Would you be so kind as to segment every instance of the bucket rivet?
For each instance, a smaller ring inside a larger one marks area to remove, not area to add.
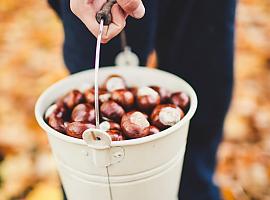
[[[116,158],[121,158],[123,156],[123,152],[117,152],[113,154],[113,157]]]

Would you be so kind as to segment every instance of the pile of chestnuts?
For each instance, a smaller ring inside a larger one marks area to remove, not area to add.
[[[182,119],[189,108],[190,100],[188,95],[183,92],[176,92],[172,93],[164,88],[156,86],[134,87],[128,87],[124,78],[118,75],[110,75],[105,81],[99,90],[100,120],[100,128],[108,133],[111,137],[112,141],[116,141],[139,138],[154,134],[166,129],[176,124]],[[78,90],[72,90],[64,96],[60,98],[52,105],[48,108],[45,114],[45,119],[48,124],[57,131],[72,137],[81,139],[84,131],[90,128],[95,128],[94,90],[94,88],[90,88],[82,92]]]

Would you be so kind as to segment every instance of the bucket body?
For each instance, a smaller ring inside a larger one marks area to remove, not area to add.
[[[86,84],[93,86],[94,80],[94,70],[85,71],[72,75],[48,88],[41,96],[37,102],[35,111],[37,120],[40,125],[46,132],[55,158],[62,183],[69,200],[105,200],[110,199],[109,182],[110,181],[112,196],[114,200],[136,200],[140,199],[149,200],[176,200],[179,186],[184,156],[189,125],[191,119],[195,112],[197,105],[197,97],[192,87],[179,77],[163,71],[141,67],[106,67],[100,69],[100,84],[108,76],[112,74],[118,74],[124,77],[130,86],[140,86],[155,85],[164,87],[172,91],[181,91],[185,92],[190,96],[191,102],[189,111],[181,121],[172,127],[157,134],[141,138],[124,141],[118,141],[112,142],[110,148],[102,149],[97,149],[90,147],[82,140],[70,137],[60,133],[49,127],[43,119],[44,114],[46,110],[55,100],[73,89],[84,89]],[[112,165],[106,167],[108,159]]]

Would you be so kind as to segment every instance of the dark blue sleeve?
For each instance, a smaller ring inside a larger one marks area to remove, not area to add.
[[[51,7],[52,9],[53,7],[53,9],[60,18],[61,16],[60,1],[61,0],[48,0],[48,2]]]

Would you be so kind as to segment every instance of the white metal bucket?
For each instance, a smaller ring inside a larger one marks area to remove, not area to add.
[[[172,127],[157,134],[137,139],[122,141],[114,141],[110,144],[110,148],[99,149],[92,146],[87,145],[85,141],[67,136],[56,131],[46,124],[43,118],[46,109],[58,98],[73,89],[81,89],[85,84],[94,82],[94,70],[85,71],[70,76],[58,82],[50,87],[41,95],[36,104],[35,112],[38,123],[48,134],[50,144],[57,163],[58,170],[66,193],[69,200],[110,200],[110,193],[108,187],[108,183],[107,168],[110,175],[110,182],[113,200],[176,200],[179,186],[186,144],[186,140],[190,121],[197,107],[197,97],[192,87],[180,78],[174,75],[160,70],[141,67],[106,67],[100,69],[99,78],[101,83],[109,75],[114,74],[118,74],[124,77],[130,86],[135,86],[158,85],[173,91],[184,91],[190,96],[191,102],[189,111],[181,121]],[[109,163],[111,164],[108,168],[104,167]]]

